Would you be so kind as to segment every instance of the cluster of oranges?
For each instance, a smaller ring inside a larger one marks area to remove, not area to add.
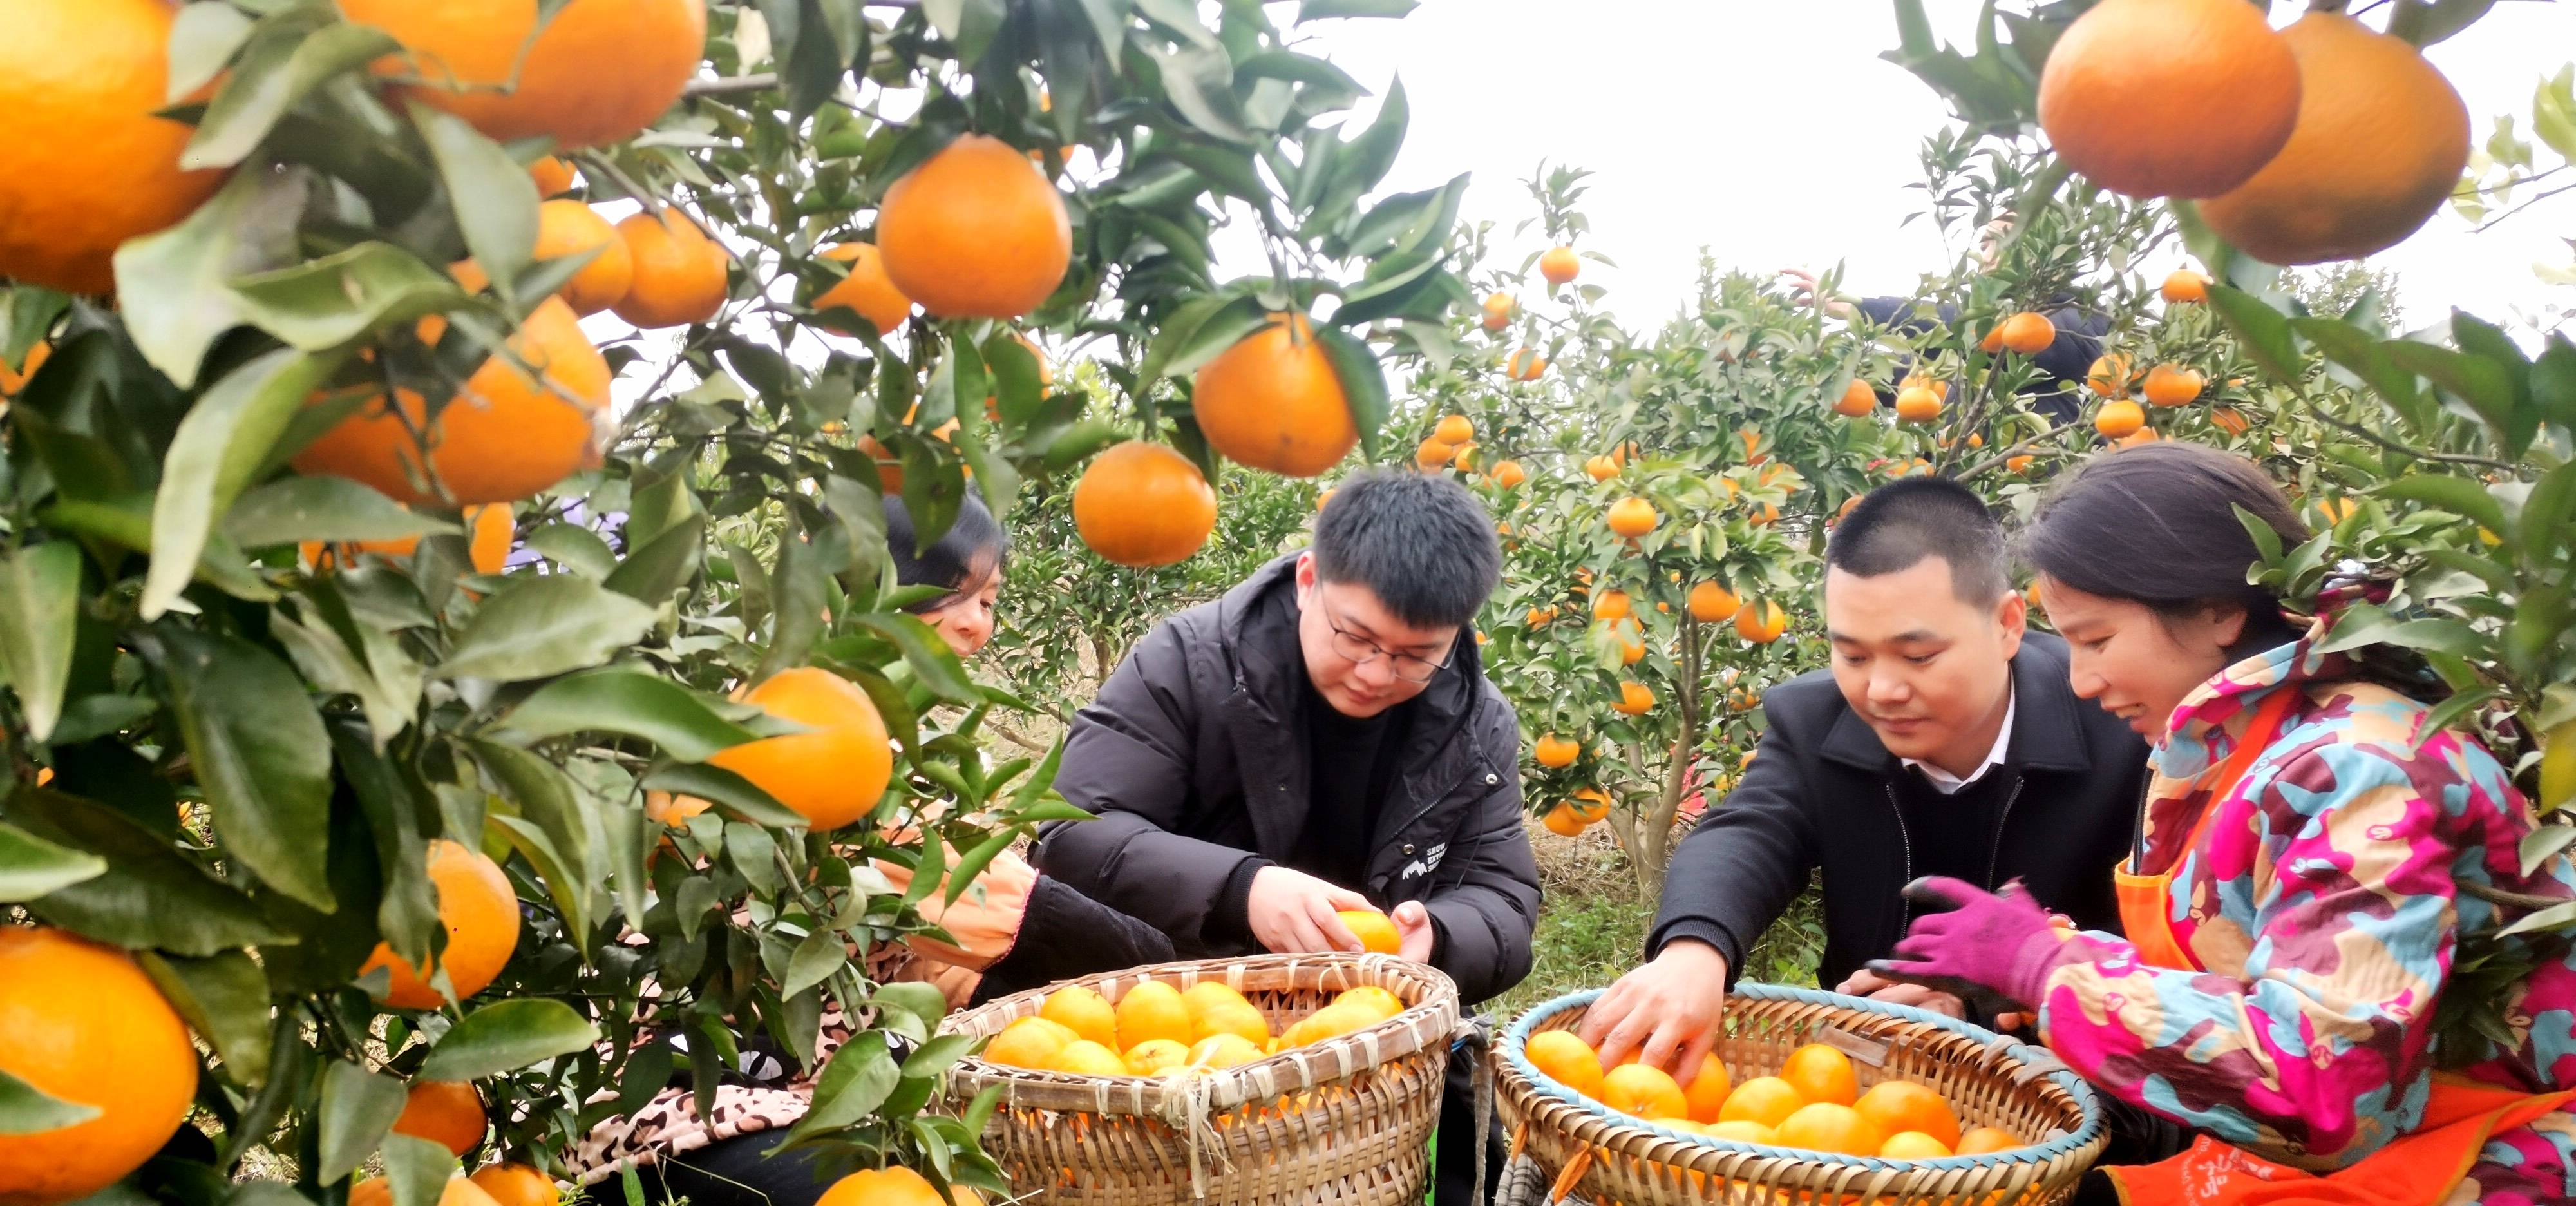
[[[1210,980],[1182,990],[1160,981],[1146,981],[1126,991],[1114,1005],[1088,986],[1069,986],[1049,994],[1037,1016],[1015,1020],[988,1043],[980,1058],[998,1065],[1073,1075],[1185,1078],[1245,1064],[1374,1026],[1403,1012],[1404,1005],[1392,992],[1371,985],[1347,990],[1316,1011],[1274,1033],[1265,1015],[1236,989]]]
[[[1604,1070],[1595,1051],[1571,1030],[1545,1030],[1529,1037],[1526,1057],[1551,1081],[1609,1108],[1659,1126],[1729,1140],[1842,1155],[1912,1160],[1991,1153],[2026,1146],[2017,1136],[1992,1126],[1963,1129],[1955,1111],[1937,1091],[1916,1082],[1883,1079],[1862,1092],[1851,1060],[1832,1046],[1810,1043],[1792,1051],[1779,1073],[1734,1083],[1724,1062],[1706,1055],[1686,1088],[1665,1070],[1631,1060]]]
[[[1465,415],[1449,414],[1437,421],[1431,433],[1417,445],[1414,461],[1416,467],[1426,472],[1436,472],[1446,467],[1467,474],[1476,474],[1481,460],[1473,423]],[[1516,460],[1504,458],[1493,461],[1483,472],[1484,478],[1498,489],[1514,489],[1527,480],[1526,469]]]

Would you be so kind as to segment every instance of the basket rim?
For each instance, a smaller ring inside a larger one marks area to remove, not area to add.
[[[1673,1129],[1609,1109],[1564,1087],[1530,1063],[1524,1050],[1529,1037],[1544,1021],[1573,1008],[1588,1006],[1604,995],[1608,989],[1591,989],[1566,994],[1531,1008],[1504,1030],[1496,1052],[1538,1092],[1575,1106],[1617,1125],[1734,1151],[1840,1166],[1857,1166],[1873,1170],[1990,1168],[2012,1164],[2048,1162],[2074,1153],[2102,1136],[2106,1123],[2096,1095],[2082,1079],[2066,1069],[2044,1073],[2045,1078],[2067,1090],[2082,1110],[2082,1126],[2057,1139],[2004,1152],[1914,1160],[1862,1157],[1740,1141]],[[1741,981],[1730,997],[1826,1005],[1932,1025],[1990,1047],[2004,1043],[2006,1057],[2025,1062],[2056,1058],[2044,1049],[2016,1041],[1988,1029],[1917,1008],[1812,989]]]

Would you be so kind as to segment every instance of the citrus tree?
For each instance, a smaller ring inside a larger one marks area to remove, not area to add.
[[[817,1068],[815,1108],[792,1136],[847,1167],[899,1164],[937,1181],[1008,1190],[975,1144],[982,1113],[935,1109],[937,1076],[968,1044],[930,1036],[943,1007],[928,985],[884,982],[874,962],[1035,822],[1077,815],[1051,794],[1052,753],[995,761],[977,734],[1012,698],[971,681],[890,581],[878,498],[898,491],[933,538],[970,488],[1006,514],[1027,482],[1048,490],[1128,428],[1178,441],[1203,492],[1209,395],[1182,376],[1268,325],[1293,357],[1326,354],[1349,439],[1373,438],[1385,388],[1358,324],[1433,325],[1459,292],[1444,261],[1457,189],[1371,200],[1403,137],[1400,89],[1363,122],[1344,119],[1365,91],[1256,8],[1061,0],[873,6],[846,0],[584,0],[464,9],[376,0],[13,5],[0,106],[25,131],[0,160],[8,453],[0,486],[0,658],[13,786],[0,825],[0,1199],[341,1200],[361,1167],[395,1206],[426,1206],[467,1160],[489,1194],[534,1203],[566,1143],[675,1082],[704,1102],[748,1042]],[[1209,234],[1228,214],[1257,220],[1277,271],[1254,283],[1211,278]],[[1080,347],[1117,388],[1119,420],[1086,391],[1053,388],[1047,348]],[[1410,5],[1311,0],[1298,20],[1398,14]],[[1314,323],[1266,323],[1267,312],[1333,303]],[[854,1025],[828,1053],[818,1023],[835,1008]],[[1236,364],[1238,389],[1265,388],[1262,364]]]

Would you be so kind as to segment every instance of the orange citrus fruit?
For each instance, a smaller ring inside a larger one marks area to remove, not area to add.
[[[1594,456],[1584,461],[1584,470],[1587,476],[1596,482],[1605,481],[1620,474],[1620,466],[1609,456]]]
[[[1253,1041],[1244,1035],[1233,1033],[1220,1033],[1206,1037],[1193,1045],[1189,1053],[1189,1065],[1201,1068],[1226,1068],[1257,1061],[1268,1056],[1267,1043]]]
[[[1779,1077],[1765,1076],[1745,1081],[1735,1087],[1721,1106],[1718,1116],[1720,1122],[1750,1122],[1774,1128],[1806,1103],[1795,1088]]]
[[[164,0],[0,0],[0,28],[9,32],[0,49],[0,124],[11,132],[0,152],[0,276],[75,293],[108,294],[115,286],[111,255],[126,240],[166,228],[192,212],[224,179],[220,171],[180,171],[177,158],[194,131],[189,124],[154,115],[168,104],[168,47],[177,7]]]
[[[1907,1131],[1890,1135],[1875,1154],[1882,1158],[1900,1160],[1917,1160],[1944,1158],[1954,1155],[1952,1149],[1934,1137],[1921,1132]]]
[[[443,838],[429,843],[426,872],[436,892],[440,922],[448,934],[446,948],[432,955],[430,963],[416,967],[398,958],[387,944],[380,942],[360,970],[361,977],[382,966],[390,971],[389,987],[380,999],[386,1004],[403,1009],[436,1009],[445,1002],[428,980],[433,968],[444,968],[457,1001],[468,999],[494,980],[514,950],[521,926],[517,897],[502,867],[479,851]]]
[[[1653,708],[1656,698],[1651,690],[1639,682],[1627,681],[1621,683],[1621,699],[1612,707],[1616,711],[1629,716],[1642,715]]]
[[[1086,470],[1073,491],[1072,507],[1077,530],[1088,547],[1111,563],[1139,567],[1169,565],[1190,557],[1204,545],[1216,522],[1217,498],[1195,463],[1166,445],[1131,439],[1102,452]]]
[[[1818,1102],[1804,1105],[1776,1126],[1776,1142],[1782,1146],[1856,1156],[1876,1156],[1886,1139],[1875,1124],[1847,1105]]]
[[[1997,328],[1998,342],[2003,349],[2017,354],[2033,355],[2045,350],[2054,342],[2056,332],[2053,323],[2046,316],[2033,312],[2021,312],[2011,316]]]
[[[1569,803],[1560,802],[1551,808],[1543,817],[1541,823],[1547,830],[1559,836],[1570,837],[1578,836],[1589,824]]]
[[[1769,1145],[1777,1145],[1776,1131],[1770,1126],[1747,1120],[1734,1120],[1705,1124],[1703,1131],[1713,1137],[1739,1142]]]
[[[587,205],[574,199],[544,201],[539,208],[539,232],[534,254],[540,260],[599,252],[557,292],[579,315],[587,315],[606,310],[625,298],[634,283],[633,253],[616,228]]]
[[[1337,917],[1362,943],[1363,950],[1369,953],[1396,954],[1400,949],[1400,935],[1391,920],[1385,913],[1374,910],[1355,910],[1347,909],[1338,911]]]
[[[1484,329],[1491,331],[1501,330],[1508,325],[1516,308],[1516,303],[1510,294],[1496,293],[1487,296],[1482,303],[1483,316],[1481,321]]]
[[[1561,286],[1576,278],[1580,270],[1579,256],[1569,247],[1560,245],[1552,248],[1541,256],[1538,263],[1542,276],[1553,286]]]
[[[1629,618],[1632,614],[1633,604],[1630,596],[1624,590],[1608,589],[1595,594],[1591,604],[1592,615],[1597,620],[1608,622]]]
[[[1918,424],[1931,422],[1939,416],[1944,404],[1936,392],[1925,387],[1913,387],[1899,391],[1894,408],[1897,416],[1901,421]]]
[[[913,300],[895,286],[884,270],[882,253],[874,244],[860,242],[828,246],[818,251],[819,257],[848,265],[845,277],[815,297],[809,306],[818,312],[837,307],[848,308],[871,322],[880,336],[893,334],[911,314]]]
[[[1519,381],[1535,381],[1544,374],[1547,362],[1537,349],[1524,347],[1515,351],[1508,361],[1507,374],[1511,379]]]
[[[1359,1003],[1337,1003],[1326,1006],[1292,1024],[1280,1034],[1276,1050],[1285,1050],[1320,1042],[1369,1028],[1387,1020],[1372,1007]]]
[[[1832,406],[1835,413],[1849,417],[1860,417],[1868,415],[1874,411],[1878,402],[1874,387],[1867,381],[1854,379]]]
[[[1016,149],[988,135],[968,134],[958,138],[889,186],[880,205],[876,236],[887,275],[897,289],[939,317],[1018,318],[1037,308],[1057,288],[1069,267],[1072,243],[1068,212],[1055,186]]]
[[[1204,982],[1184,991],[1184,1000],[1191,1012],[1194,1045],[1224,1034],[1232,1034],[1256,1044],[1266,1042],[1272,1035],[1266,1016],[1239,993],[1222,983]]]
[[[1522,484],[1526,479],[1525,469],[1515,460],[1505,459],[1495,463],[1489,474],[1497,487],[1504,489],[1513,489]]]
[[[1713,581],[1697,583],[1688,596],[1688,611],[1694,620],[1705,623],[1723,622],[1736,616],[1743,609],[1742,601],[1722,585]]]
[[[881,1169],[861,1171],[839,1179],[815,1200],[814,1206],[980,1206],[981,1196],[961,1187],[952,1187],[952,1197],[944,1200],[929,1181],[910,1169],[898,1165]]]
[[[727,295],[728,256],[721,245],[707,236],[695,221],[675,207],[665,207],[659,216],[642,211],[622,219],[615,228],[630,253],[631,283],[628,293],[611,306],[619,317],[640,328],[671,327],[707,321],[719,313]]]
[[[2133,377],[2130,360],[2125,354],[2111,353],[2098,357],[2088,369],[2087,384],[2097,395],[2107,398],[2118,398],[2124,396]]]
[[[1659,524],[1660,518],[1654,507],[1642,498],[1631,497],[1620,500],[1611,506],[1606,517],[1607,525],[1614,534],[1631,539],[1639,538],[1653,531]]]
[[[1436,470],[1445,466],[1456,453],[1456,448],[1435,438],[1427,438],[1417,446],[1414,460],[1417,467],[1427,471]]]
[[[2114,399],[2103,403],[2098,410],[2093,426],[2105,438],[2118,439],[2129,436],[2141,429],[2145,423],[2144,411],[2136,402],[2124,399]]]
[[[1931,1088],[1914,1082],[1889,1080],[1874,1085],[1856,1100],[1855,1108],[1890,1134],[1917,1132],[1928,1135],[1945,1146],[1956,1145],[1961,1133],[1958,1120],[1946,1101]]]
[[[378,63],[379,72],[418,78],[407,94],[455,114],[500,141],[549,135],[563,148],[624,141],[668,112],[703,60],[706,29],[705,0],[571,0],[539,28],[539,0],[452,0],[428,5],[413,0],[338,0],[348,20],[382,29],[402,41],[407,52]]]
[[[198,1056],[186,1025],[129,954],[50,927],[0,925],[0,1070],[56,1099],[95,1108],[98,1116],[71,1126],[27,1134],[0,1134],[0,1203],[53,1204],[83,1198],[123,1178],[161,1148],[189,1114],[198,1080]]]
[[[2161,363],[2147,372],[2142,387],[2144,396],[2150,404],[2162,407],[2175,407],[2187,404],[2199,398],[2206,380],[2197,370]]]
[[[561,196],[572,190],[578,182],[575,170],[561,158],[549,154],[529,165],[528,171],[538,190],[541,198],[549,199]]]
[[[1055,990],[1044,999],[1039,1016],[1070,1028],[1083,1039],[1114,1049],[1120,1048],[1117,1013],[1099,992],[1086,986],[1073,985]]]
[[[487,1113],[477,1091],[469,1084],[459,1082],[417,1081],[408,1090],[404,1108],[393,1125],[392,1132],[438,1142],[461,1158],[482,1140],[487,1128]]]
[[[1582,745],[1573,739],[1561,738],[1552,733],[1543,736],[1534,744],[1533,757],[1541,766],[1553,769],[1568,766],[1578,759],[1582,751]]]
[[[1567,1030],[1547,1030],[1531,1035],[1525,1047],[1526,1056],[1540,1072],[1576,1093],[1597,1100],[1602,1099],[1605,1077],[1596,1052],[1575,1033]]]
[[[1044,1070],[1081,1076],[1125,1076],[1130,1074],[1127,1065],[1120,1055],[1103,1044],[1086,1038],[1066,1045],[1050,1058]]]
[[[498,503],[463,508],[462,515],[468,534],[469,559],[475,573],[488,574],[502,573],[516,532],[511,507]],[[305,542],[298,547],[303,563],[319,571],[369,553],[392,560],[408,557],[418,548],[419,535],[392,539],[335,543]]]
[[[837,829],[864,817],[878,805],[892,773],[892,749],[880,713],[860,688],[830,671],[812,666],[786,669],[737,697],[778,717],[807,726],[810,731],[764,738],[724,749],[706,759],[708,763],[741,775],[802,816],[818,832]]]
[[[1795,1049],[1784,1064],[1780,1077],[1798,1091],[1802,1100],[1811,1104],[1851,1105],[1857,1097],[1856,1075],[1848,1057],[1834,1047],[1811,1043]]]
[[[480,1185],[459,1173],[447,1182],[436,1206],[499,1206],[498,1202]],[[346,1206],[392,1206],[393,1200],[390,1182],[381,1177],[353,1182],[348,1192]]]
[[[2210,278],[2198,272],[2186,269],[2170,273],[2160,287],[2160,298],[2170,304],[2188,304],[2206,302]]]
[[[1604,1075],[1600,1099],[1608,1108],[1647,1119],[1689,1118],[1689,1100],[1670,1074],[1646,1064],[1628,1063],[1609,1069]]]
[[[1997,1128],[1980,1126],[1965,1132],[1955,1146],[1954,1154],[1964,1156],[2002,1152],[2026,1146],[2020,1138],[2007,1131]]]
[[[1404,1012],[1405,1006],[1402,1000],[1391,991],[1378,986],[1362,986],[1346,990],[1335,997],[1334,1004],[1350,1004],[1377,1014],[1381,1020],[1392,1018]]]
[[[14,368],[4,363],[0,363],[0,398],[12,397],[21,392],[29,380],[49,357],[51,349],[48,342],[40,341],[30,347],[21,364]]]
[[[1155,1076],[1170,1070],[1186,1066],[1189,1059],[1189,1046],[1180,1040],[1154,1039],[1137,1044],[1127,1050],[1122,1058],[1130,1075]]]
[[[2302,83],[2295,131],[2284,148],[2248,181],[2201,206],[2207,224],[2230,243],[2269,264],[2302,265],[2367,256],[2404,240],[2441,208],[2459,182],[2470,151],[2470,118],[2458,93],[2413,45],[2338,12],[2311,11],[2281,34],[2296,58]]]
[[[988,1063],[1036,1070],[1043,1069],[1063,1047],[1081,1038],[1068,1027],[1042,1017],[1024,1017],[1011,1023],[989,1041],[980,1056]]]
[[[1735,614],[1734,623],[1739,637],[1756,644],[1769,644],[1779,639],[1785,632],[1788,622],[1785,612],[1775,601],[1746,602]]]
[[[1130,989],[1119,999],[1114,1010],[1115,1045],[1121,1050],[1131,1050],[1143,1043],[1157,1039],[1168,1040],[1184,1046],[1195,1038],[1191,1014],[1178,989],[1158,981],[1147,981]]]
[[[1475,437],[1472,422],[1462,415],[1450,414],[1441,419],[1435,426],[1434,437],[1453,445],[1465,444]]]
[[[1613,807],[1610,797],[1597,788],[1584,788],[1574,792],[1572,798],[1564,804],[1587,825],[1606,819]]]
[[[497,1163],[476,1171],[468,1180],[488,1193],[497,1206],[558,1206],[560,1191],[552,1179],[530,1166],[516,1163]]]
[[[1358,441],[1340,376],[1304,315],[1280,314],[1199,369],[1193,399],[1196,418],[1211,447],[1235,462],[1292,477],[1312,477],[1339,461]]]
[[[2302,85],[2301,66],[2282,36],[2268,26],[2262,9],[2239,0],[2105,0],[2067,27],[2048,54],[2038,92],[2039,119],[2059,157],[2103,187],[2135,197],[2212,198],[2245,182],[2283,149],[2298,118]]]
[[[2213,408],[2209,415],[2214,425],[2232,435],[2244,435],[2250,428],[2250,423],[2242,412],[2232,407],[2222,406]]]
[[[582,467],[595,450],[595,421],[609,404],[612,374],[604,358],[581,331],[577,314],[559,298],[548,298],[531,311],[507,346],[519,359],[538,369],[542,378],[531,378],[503,356],[487,359],[431,420],[426,400],[413,390],[397,389],[398,417],[381,398],[368,402],[297,453],[290,462],[300,473],[348,476],[406,504],[440,503],[421,467],[421,451],[411,428],[428,426],[429,464],[458,504],[514,502],[549,488]],[[435,344],[447,328],[442,317],[422,318],[416,329],[423,341]]]
[[[1701,1123],[1713,1123],[1718,1121],[1725,1102],[1732,1093],[1731,1077],[1727,1068],[1713,1053],[1702,1056],[1697,1074],[1685,1089],[1690,1118]]]

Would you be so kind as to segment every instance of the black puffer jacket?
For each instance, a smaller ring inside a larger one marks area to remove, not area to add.
[[[1294,591],[1295,554],[1272,563],[1218,600],[1168,618],[1138,644],[1072,725],[1055,786],[1098,819],[1047,825],[1035,859],[1042,871],[1095,899],[1163,929],[1186,958],[1250,953],[1210,920],[1233,872],[1249,856],[1287,863],[1305,824],[1311,780],[1303,718],[1304,666],[1291,658],[1295,608],[1275,605],[1274,594]],[[1528,974],[1540,897],[1535,862],[1522,822],[1515,716],[1499,691],[1484,678],[1473,638],[1462,635],[1452,663],[1417,697],[1395,777],[1395,798],[1381,806],[1375,833],[1350,836],[1369,845],[1366,881],[1350,886],[1386,909],[1410,899],[1424,902],[1441,935],[1436,961],[1471,1003],[1500,994]]]

